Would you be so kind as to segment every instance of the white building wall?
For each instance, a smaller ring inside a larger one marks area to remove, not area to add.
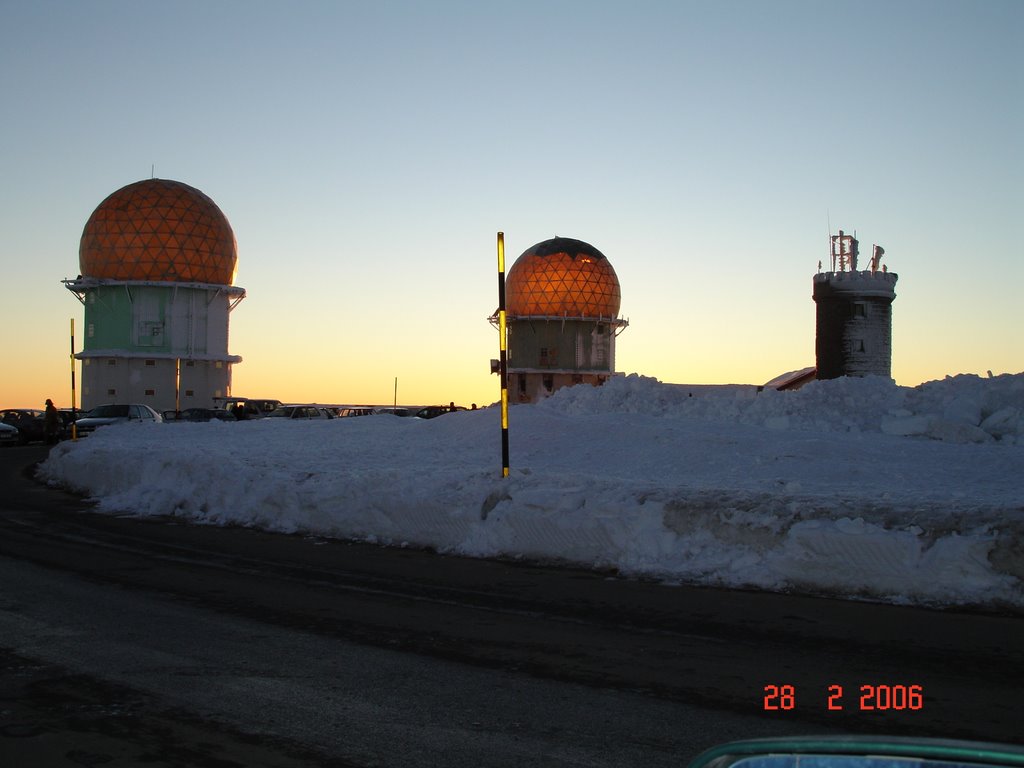
[[[105,403],[145,403],[159,411],[196,406],[210,407],[214,397],[230,396],[231,365],[241,359],[228,353],[228,326],[232,302],[244,297],[244,290],[235,287],[192,284],[97,281],[87,277],[68,285],[82,300],[86,308],[86,336],[84,350],[76,355],[82,360],[81,399],[83,410]]]

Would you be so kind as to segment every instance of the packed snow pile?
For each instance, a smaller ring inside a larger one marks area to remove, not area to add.
[[[759,391],[754,386],[702,386],[666,385],[635,375],[615,378],[604,388],[571,388],[560,391],[543,404],[566,413],[584,414],[609,411],[708,420],[732,421],[775,429],[813,430],[827,432],[881,432],[892,435],[921,436],[951,442],[1002,442],[1013,444],[1024,439],[1024,375],[983,378],[965,375],[928,383],[915,388],[898,387],[889,379],[878,377],[850,378],[811,382],[797,392]]]
[[[298,423],[277,419],[236,423],[125,425],[102,428],[85,440],[58,445],[40,469],[41,478],[92,496],[105,513],[180,517],[212,525],[241,524],[277,531],[437,549],[445,553],[562,562],[682,583],[766,589],[931,605],[980,605],[1024,611],[1024,374],[986,378],[960,376],[908,389],[884,379],[845,379],[813,383],[794,393],[742,387],[684,387],[637,376],[616,377],[602,387],[579,386],[560,391],[542,403],[510,409],[511,477],[500,477],[500,411],[493,407],[423,420],[385,415]]]

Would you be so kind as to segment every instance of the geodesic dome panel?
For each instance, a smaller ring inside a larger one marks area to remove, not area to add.
[[[85,225],[80,244],[80,269],[83,276],[120,280],[194,282],[230,285],[234,279],[237,262],[237,247],[231,225],[216,204],[202,192],[181,182],[159,179],[149,179],[126,186],[107,197],[95,210]]]
[[[509,271],[506,280],[506,305],[509,316],[543,316],[616,318],[620,307],[620,287],[616,273],[605,256],[590,244],[570,238],[555,238],[534,245],[520,256]]]

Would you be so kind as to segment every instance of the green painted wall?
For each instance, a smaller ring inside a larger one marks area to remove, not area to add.
[[[85,299],[85,332],[84,347],[85,351],[113,349],[144,352],[171,352],[167,309],[170,295],[168,288],[145,286],[101,286],[87,293]]]
[[[613,327],[607,323],[574,320],[560,321],[517,319],[509,322],[509,367],[525,369],[556,369],[574,371],[611,371],[613,362],[611,352]]]

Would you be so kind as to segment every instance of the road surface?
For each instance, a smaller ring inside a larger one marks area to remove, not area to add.
[[[97,766],[510,766],[515,765],[680,766],[708,746],[731,739],[784,734],[863,733],[956,737],[1020,743],[1020,681],[1024,672],[1024,619],[1018,616],[931,610],[782,595],[661,585],[589,571],[504,561],[487,561],[305,537],[94,514],[89,503],[32,481],[31,466],[47,454],[44,446],[0,450],[0,765]]]

